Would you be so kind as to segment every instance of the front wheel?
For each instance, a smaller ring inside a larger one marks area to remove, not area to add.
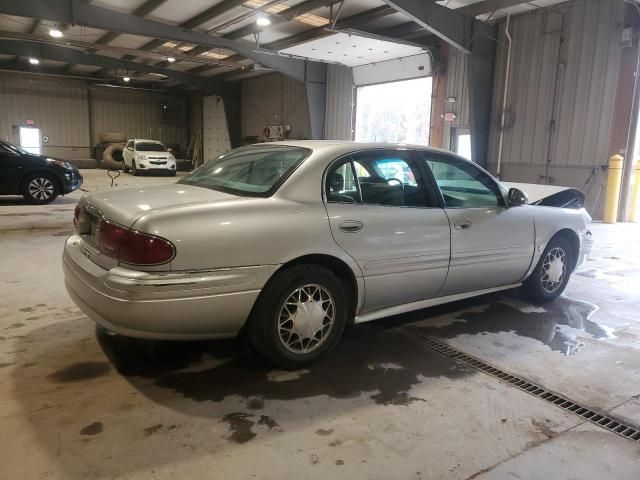
[[[298,265],[277,274],[264,289],[255,305],[249,322],[248,331],[251,342],[256,350],[273,364],[286,369],[302,368],[312,363],[333,349],[341,336],[347,321],[347,301],[342,283],[331,271],[316,265]]]
[[[533,272],[525,281],[523,285],[523,290],[526,296],[534,303],[540,304],[549,303],[553,301],[562,294],[568,282],[573,269],[573,263],[574,253],[571,244],[564,238],[560,236],[555,236],[548,244]]]
[[[23,197],[29,202],[35,204],[46,204],[56,199],[60,192],[57,181],[51,176],[47,174],[34,174],[26,178],[24,182],[23,193]]]

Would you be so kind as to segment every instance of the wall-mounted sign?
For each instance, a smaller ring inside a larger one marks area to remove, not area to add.
[[[35,125],[35,120],[31,119],[27,119],[25,123],[26,125],[31,126]]]
[[[42,138],[42,143],[47,144],[49,141],[49,137],[46,135],[45,134]]]

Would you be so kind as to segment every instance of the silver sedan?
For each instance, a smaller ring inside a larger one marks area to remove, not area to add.
[[[335,347],[345,326],[474,296],[521,286],[535,303],[551,302],[562,293],[573,270],[583,262],[590,248],[589,216],[582,207],[583,196],[577,191],[562,191],[531,204],[519,188],[507,188],[478,166],[446,151],[424,147],[320,141],[294,141],[243,147],[219,156],[175,183],[149,187],[118,189],[83,196],[75,210],[76,233],[67,240],[63,257],[66,285],[70,296],[86,314],[107,329],[130,337],[183,340],[232,337],[245,330],[257,351],[279,366],[292,369],[312,362]]]

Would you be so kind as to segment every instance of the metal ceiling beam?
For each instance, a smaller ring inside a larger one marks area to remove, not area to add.
[[[159,22],[133,16],[101,7],[88,4],[81,0],[49,0],[45,2],[38,0],[3,0],[0,4],[0,13],[12,15],[32,17],[80,25],[95,28],[175,41],[205,45],[211,48],[223,48],[232,50],[257,62],[274,69],[294,79],[305,80],[306,65],[311,62],[277,55],[275,52],[258,52],[250,45],[231,40],[193,31]]]
[[[447,8],[428,0],[382,0],[387,4],[405,15],[413,21],[442,39],[451,45],[467,53],[470,53],[469,46],[473,33],[474,22],[479,22],[472,17],[464,14],[458,11]]]
[[[0,40],[0,53],[49,60],[103,67],[109,69],[124,69],[148,73],[158,73],[187,85],[191,85],[209,93],[223,95],[225,90],[225,83],[219,80],[206,78],[186,73],[155,66],[130,62],[60,46],[13,40]]]
[[[486,166],[487,159],[491,113],[491,102],[493,91],[493,75],[496,45],[496,28],[460,11],[447,8],[430,1],[420,0],[383,0],[386,4],[390,5],[416,23],[467,55],[468,66],[467,70],[469,89],[469,109],[471,128],[472,158],[476,163]]]
[[[486,0],[475,3],[456,9],[459,12],[473,17],[484,14],[489,13],[502,8],[507,8],[527,3],[531,0]]]
[[[148,0],[132,12],[131,15],[143,17],[150,13],[166,2],[168,0]],[[102,45],[106,45],[119,37],[120,33],[109,31],[101,37],[94,42]],[[70,64],[65,67],[65,72],[70,72],[75,65],[74,64]]]
[[[16,63],[12,61],[0,63],[0,72],[26,73],[30,75],[35,75],[61,77],[71,79],[77,79],[89,82],[104,82],[106,79],[101,78],[89,75],[84,75],[76,73],[68,74],[61,68],[34,66],[28,64]],[[136,86],[124,87],[126,86],[118,86],[118,88],[139,89],[141,85],[143,89],[152,89],[155,91],[166,91],[166,82],[155,80],[144,80],[146,81],[136,82]],[[152,88],[152,85],[162,84],[161,88]],[[172,87],[170,91],[180,92],[182,91]]]
[[[385,5],[350,16],[338,21],[334,28],[339,30],[360,27],[368,24],[376,20],[387,16],[397,12],[391,7]],[[264,48],[271,50],[280,50],[306,42],[334,34],[335,32],[323,27],[316,27],[284,38],[264,45]],[[246,58],[241,55],[234,55],[224,59],[225,62],[237,62]],[[199,66],[189,70],[190,73],[200,73],[211,68],[206,66]]]
[[[168,0],[148,0],[129,14],[138,17],[144,17],[151,13],[165,3]],[[120,36],[120,33],[111,31],[105,34],[97,40],[95,43],[106,45]]]
[[[299,16],[331,3],[335,3],[339,0],[308,0],[282,11],[277,14],[267,14],[270,20],[272,25],[287,22],[292,20]],[[261,32],[265,27],[260,26],[255,23],[249,24],[222,35],[223,38],[227,38],[233,40],[237,40],[249,35]],[[190,51],[189,54],[194,56],[210,50],[210,48],[199,46]]]
[[[190,30],[203,24],[221,15],[234,8],[243,4],[247,0],[224,0],[179,24],[178,27]],[[140,49],[147,50],[152,50],[161,46],[166,41],[155,39],[141,46]]]

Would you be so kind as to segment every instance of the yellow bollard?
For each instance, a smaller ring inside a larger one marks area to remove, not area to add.
[[[605,223],[616,223],[622,175],[623,157],[617,154],[610,157],[608,165],[608,170],[606,192],[605,198],[604,215],[603,219]]]
[[[635,174],[634,175],[633,186],[630,201],[629,220],[632,222],[640,222],[640,159],[637,159],[634,170]]]

